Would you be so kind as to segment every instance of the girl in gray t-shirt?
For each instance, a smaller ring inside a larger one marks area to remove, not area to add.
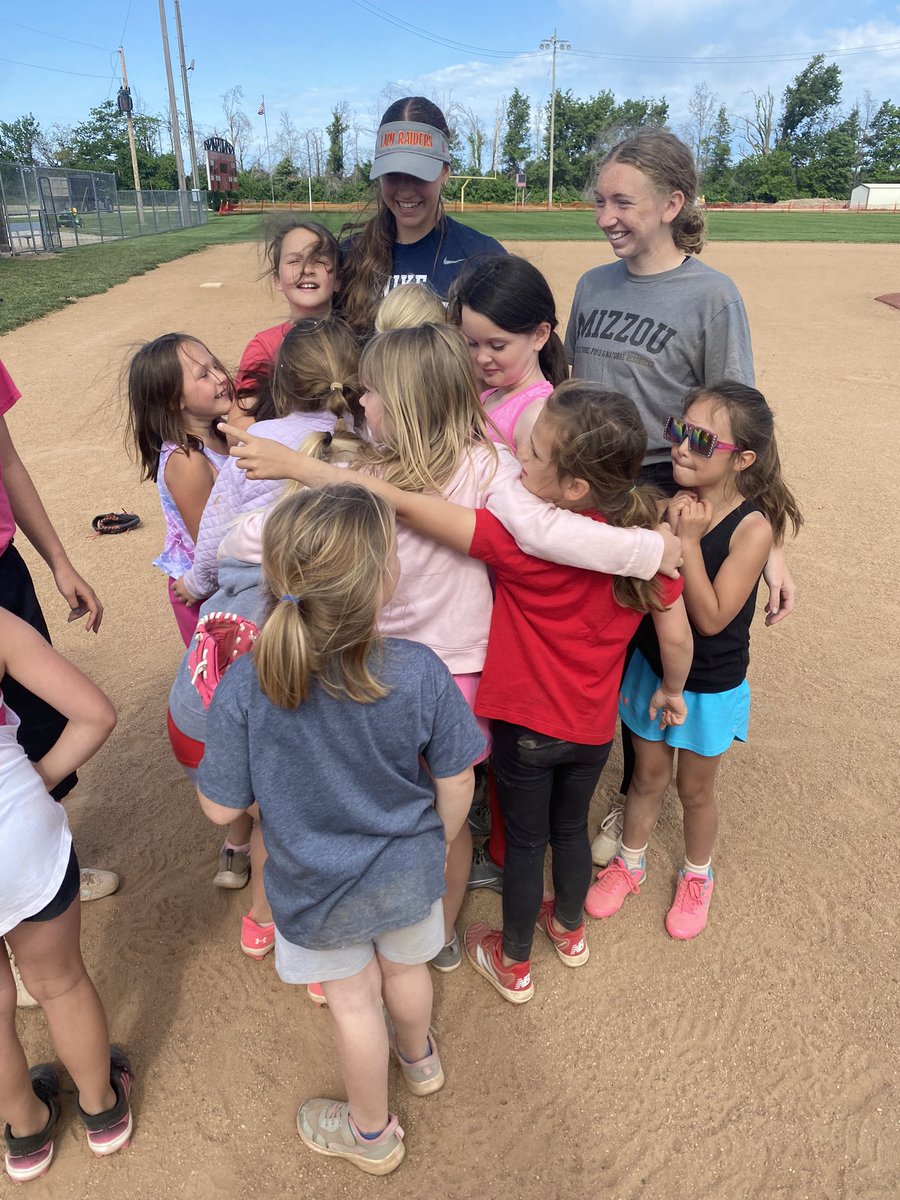
[[[234,662],[216,689],[209,711],[206,746],[199,777],[201,807],[219,825],[257,803],[266,850],[265,887],[274,918],[276,968],[285,983],[321,982],[335,1025],[348,1101],[314,1098],[300,1106],[297,1126],[302,1139],[313,1151],[347,1158],[369,1173],[386,1174],[404,1157],[403,1131],[388,1110],[388,1052],[393,1049],[410,1090],[420,1096],[439,1090],[445,1080],[434,1035],[430,1030],[432,992],[427,963],[444,945],[442,906],[445,850],[465,822],[473,792],[472,763],[485,747],[474,717],[448,670],[432,651],[417,643],[376,636],[376,615],[393,591],[399,573],[393,512],[389,505],[352,483],[287,496],[271,511],[263,535],[263,580],[269,595],[269,612],[253,652]]]

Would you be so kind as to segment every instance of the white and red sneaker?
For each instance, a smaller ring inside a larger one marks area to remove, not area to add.
[[[555,897],[549,896],[543,900],[536,924],[548,937],[554,946],[561,962],[568,967],[577,967],[585,964],[589,960],[590,952],[586,940],[584,922],[580,924],[576,930],[571,931],[554,928],[551,919],[555,909]]]
[[[475,970],[491,983],[506,1000],[514,1004],[521,1004],[530,1000],[534,993],[530,961],[505,966],[502,961],[502,932],[491,929],[483,923],[475,922],[466,929],[464,938],[467,957]]]

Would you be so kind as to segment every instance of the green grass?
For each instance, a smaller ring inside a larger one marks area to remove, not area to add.
[[[49,257],[0,259],[0,335],[84,296],[97,294],[161,264],[216,244],[257,240],[262,234],[264,219],[257,214],[211,217],[209,224],[199,228],[67,249]],[[713,211],[707,214],[711,241],[888,243],[900,241],[900,213],[732,212]],[[500,240],[542,241],[593,240],[599,237],[591,211],[562,211],[552,212],[468,212],[453,215],[466,224]],[[347,212],[316,212],[311,215],[337,233],[351,214]],[[125,213],[126,226],[137,222],[134,213]]]
[[[900,243],[900,213],[757,212],[713,211],[707,214],[711,241],[793,242]]]
[[[830,242],[873,243],[900,242],[900,214],[857,213],[712,211],[707,213],[710,241],[784,242]],[[592,240],[599,236],[592,211],[561,211],[552,213],[472,212],[452,214],[455,218],[500,240]]]
[[[258,216],[231,216],[227,218],[212,217],[207,225],[176,232],[67,249],[46,257],[24,256],[0,260],[0,334],[8,332],[32,320],[63,307],[77,298],[101,293],[133,276],[143,274],[159,265],[216,244],[258,240],[262,224]]]

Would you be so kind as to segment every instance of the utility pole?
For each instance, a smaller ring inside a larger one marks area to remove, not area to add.
[[[185,54],[179,0],[174,0],[174,8],[179,51],[186,119],[189,141],[189,146],[192,169],[193,188],[199,189],[200,183],[190,100],[187,69],[185,63]]]
[[[158,0],[164,58],[168,85],[170,116],[172,124],[172,144],[176,162],[179,191],[179,206],[182,218],[182,228],[187,224],[186,201],[186,185],[182,152],[179,120],[168,40],[164,0]]]
[[[119,91],[117,103],[119,109],[126,117],[135,192],[135,199],[139,231],[143,232],[143,208],[141,186],[137,159],[132,116],[133,104],[127,79],[127,74],[123,47],[119,47],[119,52],[122,76],[122,86]]]
[[[566,51],[571,50],[571,43],[558,39],[556,28],[554,30],[552,38],[542,40],[538,49],[545,50],[552,49],[551,96],[551,108],[549,149],[548,211],[552,211],[554,170],[555,132],[556,71],[556,61],[557,51]]]
[[[258,115],[262,115],[264,120],[265,137],[266,147],[266,154],[270,177],[270,190],[273,207],[275,202],[274,189],[274,180],[267,123],[267,117],[264,94],[261,99],[261,103],[258,111]]]

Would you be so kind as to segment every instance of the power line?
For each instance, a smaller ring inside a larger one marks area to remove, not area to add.
[[[463,52],[481,54],[491,57],[504,59],[540,57],[538,52],[523,50],[499,50],[465,44],[424,29],[394,15],[367,0],[350,0],[357,6],[384,21],[427,41]]]
[[[83,77],[107,80],[108,76],[106,74],[100,75],[44,66],[22,62],[8,58],[0,57],[0,61],[9,63],[23,67],[64,74]]]
[[[750,55],[662,56],[608,52],[596,52],[583,50],[571,52],[582,57],[609,61],[640,62],[681,65],[690,64],[767,63],[808,61],[810,53],[782,53]],[[458,51],[502,59],[532,58],[539,57],[541,53],[525,50],[504,50],[474,46],[459,42],[418,26],[398,17],[368,0],[350,0],[353,4],[374,16],[421,39]],[[818,52],[829,58],[847,57],[862,54],[879,53],[900,48],[900,42],[895,41],[842,50],[823,50]]]
[[[108,52],[110,48],[80,41],[73,39],[47,31],[37,29],[24,24],[0,17],[0,22],[43,36],[66,42],[87,48]]]
[[[130,14],[132,4],[132,0],[128,0],[125,17],[123,23],[122,30],[119,39],[119,45],[123,45],[125,32]]]

